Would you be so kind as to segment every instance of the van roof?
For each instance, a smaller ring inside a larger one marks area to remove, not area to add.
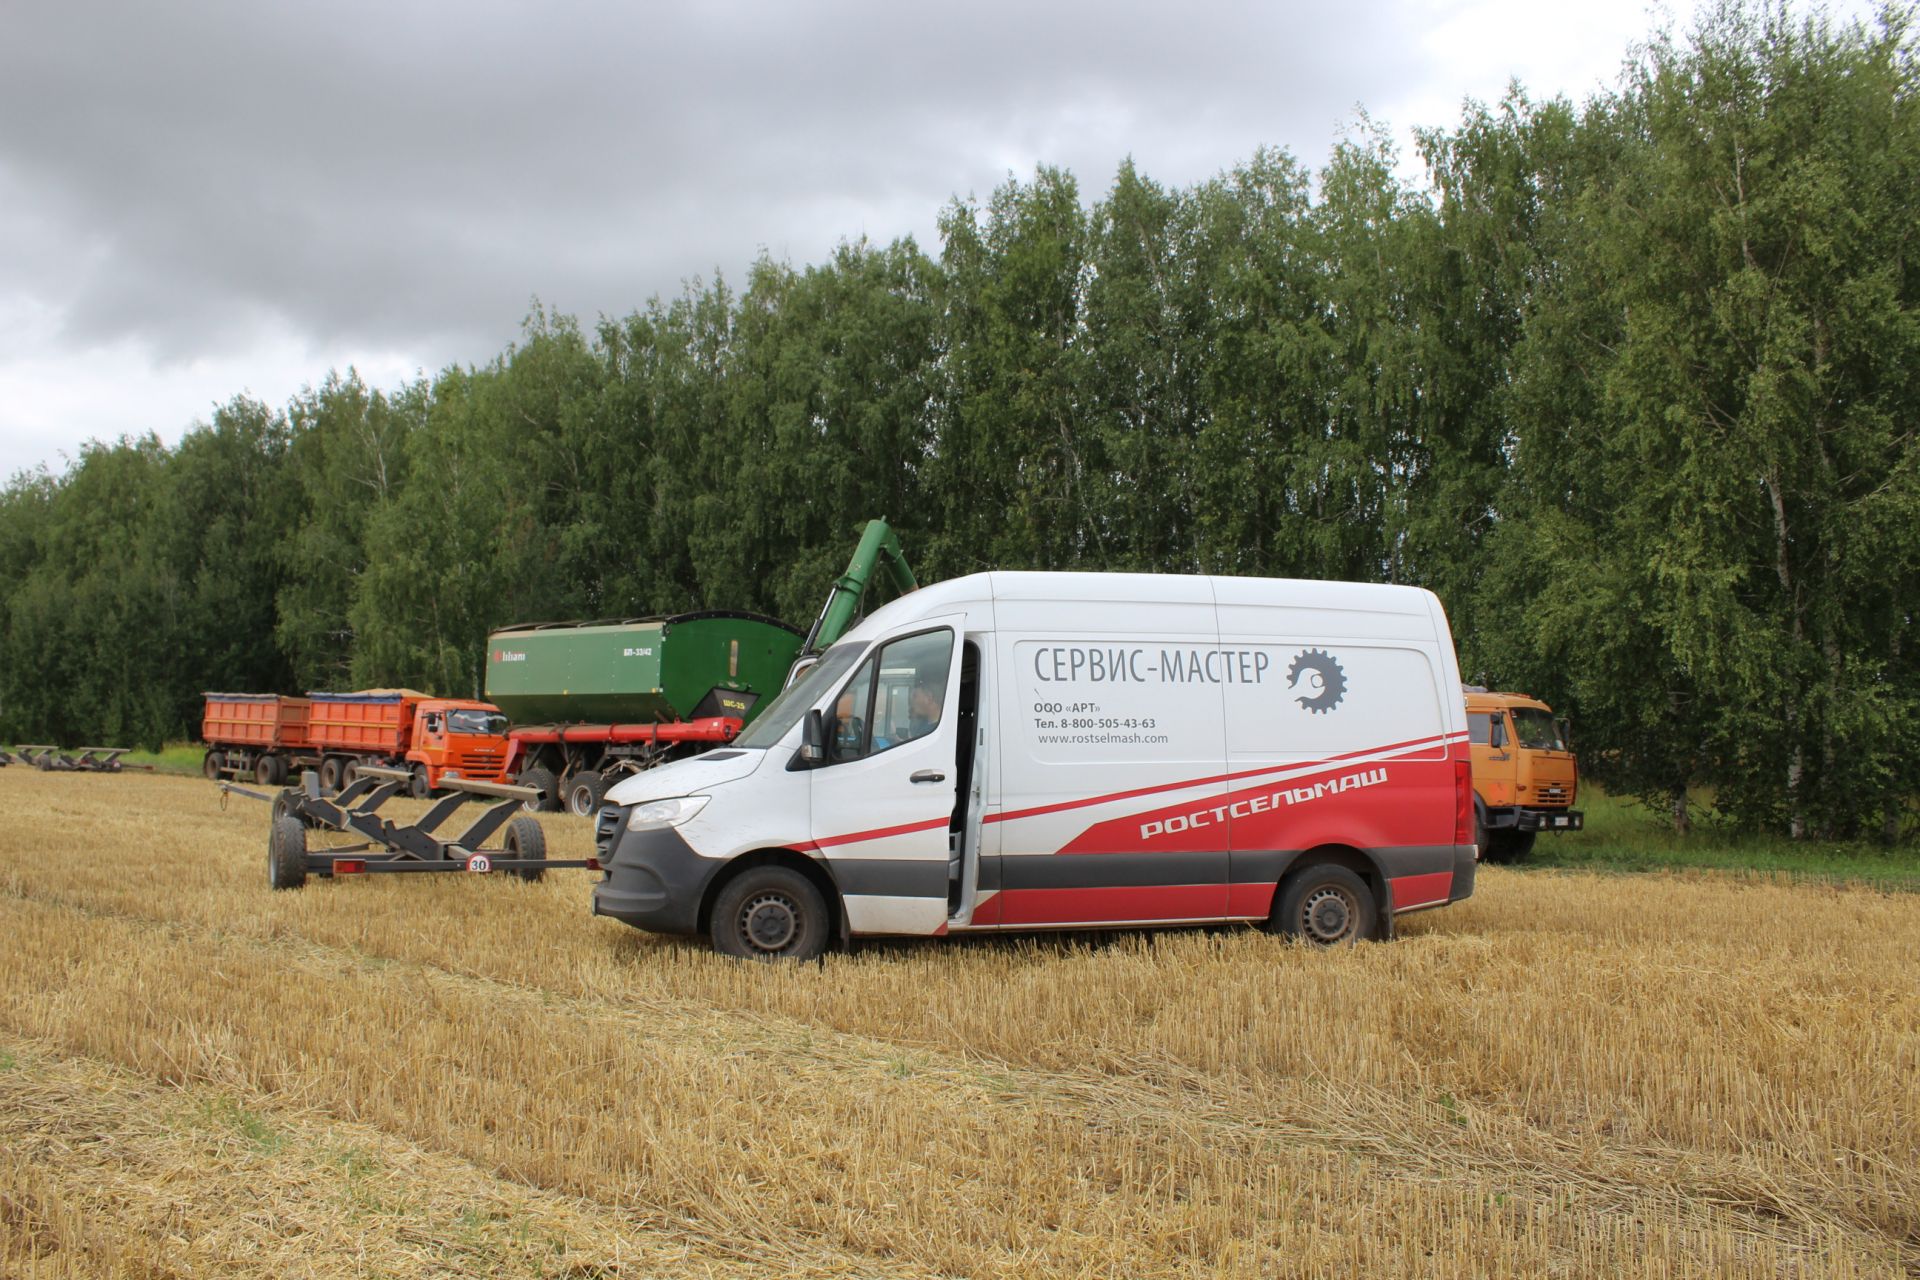
[[[1285,604],[1291,607],[1430,618],[1440,611],[1431,591],[1411,586],[1315,580],[1200,575],[1080,572],[995,571],[968,575],[926,585],[881,607],[848,634],[848,638],[865,639],[875,632],[995,600],[1149,604],[1167,602],[1239,604]]]

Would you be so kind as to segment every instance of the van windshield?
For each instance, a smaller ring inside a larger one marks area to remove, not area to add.
[[[1515,707],[1511,712],[1520,746],[1527,749],[1561,751],[1565,749],[1558,725],[1550,712],[1534,708]]]
[[[731,745],[740,748],[764,748],[776,744],[809,708],[850,670],[867,648],[865,641],[834,645],[792,685],[779,694]]]

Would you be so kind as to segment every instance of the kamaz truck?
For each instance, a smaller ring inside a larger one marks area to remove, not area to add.
[[[1475,804],[1475,838],[1484,861],[1519,862],[1531,852],[1537,833],[1581,830],[1584,815],[1573,808],[1578,788],[1577,759],[1568,744],[1565,726],[1545,703],[1524,694],[1496,692],[1477,685],[1463,687],[1470,736]]]

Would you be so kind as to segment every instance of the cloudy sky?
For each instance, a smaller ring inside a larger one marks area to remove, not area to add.
[[[152,431],[169,441],[240,391],[275,404],[349,363],[379,387],[455,362],[485,362],[512,340],[532,298],[581,317],[624,314],[695,276],[738,278],[760,250],[798,264],[819,260],[841,239],[915,237],[931,252],[939,207],[1047,163],[1071,168],[1090,198],[1104,191],[1123,156],[1168,186],[1197,182],[1272,144],[1317,167],[1361,107],[1397,132],[1456,121],[1463,98],[1496,99],[1515,76],[1536,96],[1586,97],[1613,84],[1631,45],[1668,19],[1686,27],[1696,0],[1655,9],[1642,0],[1349,0],[1338,4],[1109,1],[1101,4],[654,3],[637,0],[336,0],[328,5],[237,0],[6,0],[0,7],[0,477],[42,462],[58,470],[84,440]]]

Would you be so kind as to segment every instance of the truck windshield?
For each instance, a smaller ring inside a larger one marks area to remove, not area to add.
[[[837,644],[832,647],[792,685],[778,695],[733,743],[736,748],[765,748],[773,745],[834,685],[851,669],[868,646],[863,642]]]
[[[1511,712],[1520,746],[1527,749],[1561,751],[1566,749],[1557,724],[1551,713],[1540,709],[1515,707]]]
[[[498,736],[505,734],[507,727],[507,718],[503,713],[473,709],[458,709],[447,712],[447,730],[456,734]]]

